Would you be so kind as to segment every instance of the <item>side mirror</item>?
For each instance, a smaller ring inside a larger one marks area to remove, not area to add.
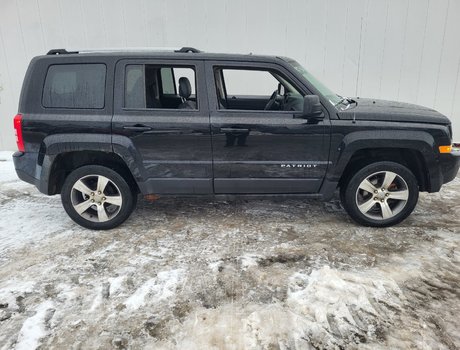
[[[322,111],[322,108],[319,97],[316,95],[306,95],[305,97],[304,95],[303,105],[303,109],[302,118],[309,119],[324,119],[324,115]]]

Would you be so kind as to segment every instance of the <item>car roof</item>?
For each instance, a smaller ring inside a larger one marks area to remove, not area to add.
[[[158,58],[196,60],[216,60],[239,61],[279,62],[281,60],[287,61],[289,59],[272,55],[253,55],[252,53],[246,54],[212,53],[203,52],[194,48],[188,47],[184,47],[179,49],[147,48],[105,49],[98,49],[82,50],[68,51],[64,49],[55,49],[51,50],[44,56],[49,58],[54,57],[59,58],[70,57],[98,57],[127,58]]]

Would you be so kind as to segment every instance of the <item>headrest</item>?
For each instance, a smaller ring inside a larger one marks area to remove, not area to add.
[[[181,77],[179,80],[179,94],[182,98],[187,99],[190,97],[192,91],[191,89],[191,85],[189,79],[185,77]]]

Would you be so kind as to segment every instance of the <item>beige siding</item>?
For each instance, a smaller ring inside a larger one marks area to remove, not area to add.
[[[151,46],[173,47],[195,46],[206,51],[272,54],[291,56],[302,63],[334,90],[343,95],[392,99],[416,103],[437,109],[452,119],[457,140],[460,140],[460,0],[299,0],[277,1],[269,0],[199,0],[195,1],[181,0],[169,1],[149,0],[0,0],[0,149],[15,149],[11,119],[16,112],[22,80],[28,63],[33,56],[41,54],[52,48],[87,48]]]

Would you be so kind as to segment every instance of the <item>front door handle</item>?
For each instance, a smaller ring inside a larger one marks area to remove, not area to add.
[[[152,130],[152,128],[148,126],[144,125],[142,125],[136,124],[138,125],[130,126],[123,126],[123,129],[128,130],[140,132],[143,132]]]
[[[249,133],[249,129],[245,128],[220,128],[220,132],[227,133]]]

